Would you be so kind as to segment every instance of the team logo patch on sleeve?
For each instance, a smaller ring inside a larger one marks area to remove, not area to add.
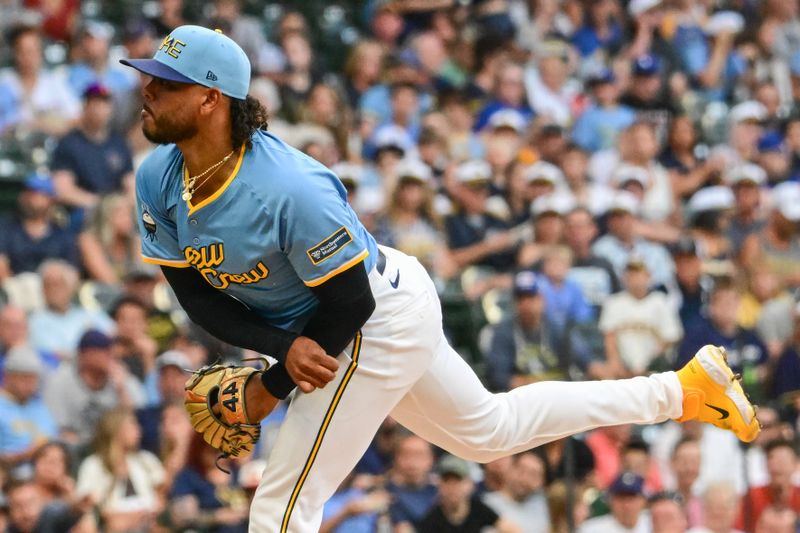
[[[307,250],[307,254],[314,265],[317,265],[340,251],[343,247],[352,242],[352,236],[346,227],[342,226],[331,235],[315,246]]]
[[[149,212],[145,206],[142,211],[142,220],[144,228],[146,232],[146,237],[151,241],[155,240],[157,228],[155,220]]]

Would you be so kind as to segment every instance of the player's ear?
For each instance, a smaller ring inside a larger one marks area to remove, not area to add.
[[[204,91],[204,97],[200,109],[201,114],[209,114],[221,104],[223,97],[222,93],[217,88],[209,88]]]

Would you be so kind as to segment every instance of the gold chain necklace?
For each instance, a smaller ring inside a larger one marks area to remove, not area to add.
[[[189,177],[184,184],[184,187],[182,195],[182,199],[187,202],[191,200],[194,192],[214,175],[216,170],[229,160],[236,150],[233,150],[221,160],[210,167],[201,173],[192,177]],[[198,184],[195,184],[199,178],[206,176],[209,172],[213,172],[208,177]]]

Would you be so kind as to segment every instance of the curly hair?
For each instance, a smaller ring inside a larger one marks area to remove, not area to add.
[[[255,131],[260,129],[267,130],[268,114],[267,109],[256,99],[248,95],[245,100],[235,99],[230,99],[231,131],[231,139],[233,147],[238,147],[245,143],[249,150],[251,146],[250,138]]]

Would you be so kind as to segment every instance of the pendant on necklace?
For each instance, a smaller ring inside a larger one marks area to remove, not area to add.
[[[192,193],[187,190],[183,190],[185,191],[182,194],[182,199],[187,202],[192,199]]]

